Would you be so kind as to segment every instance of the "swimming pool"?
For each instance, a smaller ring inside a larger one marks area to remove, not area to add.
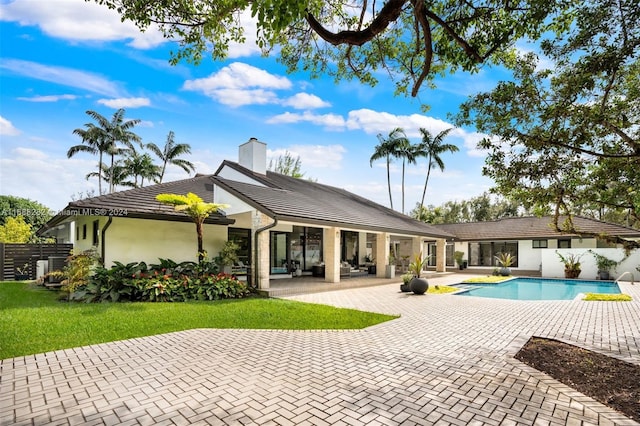
[[[462,285],[466,290],[455,295],[518,300],[572,300],[582,293],[600,293],[617,294],[621,293],[617,284],[611,281],[566,280],[560,279],[524,278],[519,277],[499,284],[474,284]]]

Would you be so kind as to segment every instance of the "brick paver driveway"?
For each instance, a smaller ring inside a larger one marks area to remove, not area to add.
[[[623,290],[634,297],[634,302],[620,303],[570,301],[525,302],[444,295],[416,296],[398,293],[398,285],[393,285],[296,296],[294,299],[401,315],[399,319],[358,331],[314,331],[192,330],[0,361],[0,424],[104,424],[108,425],[205,424],[337,425],[488,424],[604,424],[638,424],[511,358],[531,335],[559,338],[640,364],[640,285],[623,284]],[[449,277],[430,281],[432,285],[458,279]]]

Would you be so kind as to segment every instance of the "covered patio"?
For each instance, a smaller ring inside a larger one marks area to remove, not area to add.
[[[401,276],[397,274],[395,278],[382,278],[375,275],[363,276],[342,279],[340,282],[334,283],[327,282],[323,277],[305,276],[295,277],[288,279],[271,280],[269,288],[265,289],[260,289],[259,292],[270,297],[282,297],[314,293],[367,287],[382,286],[396,283],[399,285],[402,281]],[[422,276],[428,279],[445,277],[453,274],[453,272],[445,272],[425,271]]]

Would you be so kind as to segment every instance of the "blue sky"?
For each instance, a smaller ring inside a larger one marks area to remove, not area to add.
[[[435,134],[451,126],[446,113],[454,113],[468,95],[488,89],[507,74],[498,69],[484,68],[480,73],[448,75],[435,90],[423,90],[418,99],[393,96],[393,84],[381,74],[379,85],[373,88],[351,81],[334,82],[332,78],[309,80],[305,73],[289,74],[272,58],[262,58],[254,44],[232,45],[228,60],[216,62],[206,57],[198,67],[184,63],[174,66],[168,64],[169,52],[174,47],[153,29],[141,34],[132,24],[121,23],[117,13],[83,0],[0,0],[0,193],[34,199],[57,211],[65,206],[75,194],[97,189],[97,180],[85,180],[85,174],[96,170],[97,157],[82,154],[67,160],[67,149],[81,140],[71,132],[92,121],[85,111],[94,110],[109,118],[120,106],[126,109],[126,117],[143,120],[135,131],[146,141],[162,146],[169,131],[174,131],[176,142],[191,144],[193,161],[199,173],[213,173],[223,159],[236,161],[238,146],[253,136],[268,144],[268,156],[275,157],[287,151],[300,157],[305,174],[323,183],[346,189],[388,206],[385,164],[382,160],[371,167],[369,161],[379,133],[386,135],[395,127],[403,127],[412,141],[418,143],[420,126]],[[460,147],[459,153],[443,155],[446,171],[432,171],[425,203],[439,205],[446,201],[467,199],[481,194],[492,186],[491,180],[480,175],[485,156],[475,146],[482,136],[470,128],[452,130],[447,141]],[[425,159],[407,167],[405,211],[411,210],[420,199],[426,173]],[[401,208],[401,162],[394,162],[391,177],[396,211]],[[164,181],[188,177],[183,170],[170,167]],[[421,101],[432,106],[427,114],[420,112]],[[252,25],[247,16],[243,22]]]

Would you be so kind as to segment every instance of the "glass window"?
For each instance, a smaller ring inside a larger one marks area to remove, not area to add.
[[[469,243],[469,266],[497,266],[497,262],[495,260],[495,256],[499,253],[509,253],[516,257],[513,267],[518,267],[518,261],[517,257],[518,253],[518,242],[475,242],[473,243]]]
[[[535,248],[548,248],[548,240],[544,239],[546,240],[533,240],[532,243],[532,247]]]
[[[233,228],[228,228],[228,240],[236,242],[238,244],[239,248],[237,252],[238,256],[238,260],[245,266],[251,265],[251,229]]]
[[[99,234],[99,222],[100,221],[97,220],[93,221],[93,245],[97,245],[98,244]]]
[[[310,270],[315,265],[321,263],[323,260],[322,248],[323,234],[323,230],[320,228],[306,228],[304,260],[304,270]]]
[[[558,248],[571,248],[571,239],[558,239]]]

